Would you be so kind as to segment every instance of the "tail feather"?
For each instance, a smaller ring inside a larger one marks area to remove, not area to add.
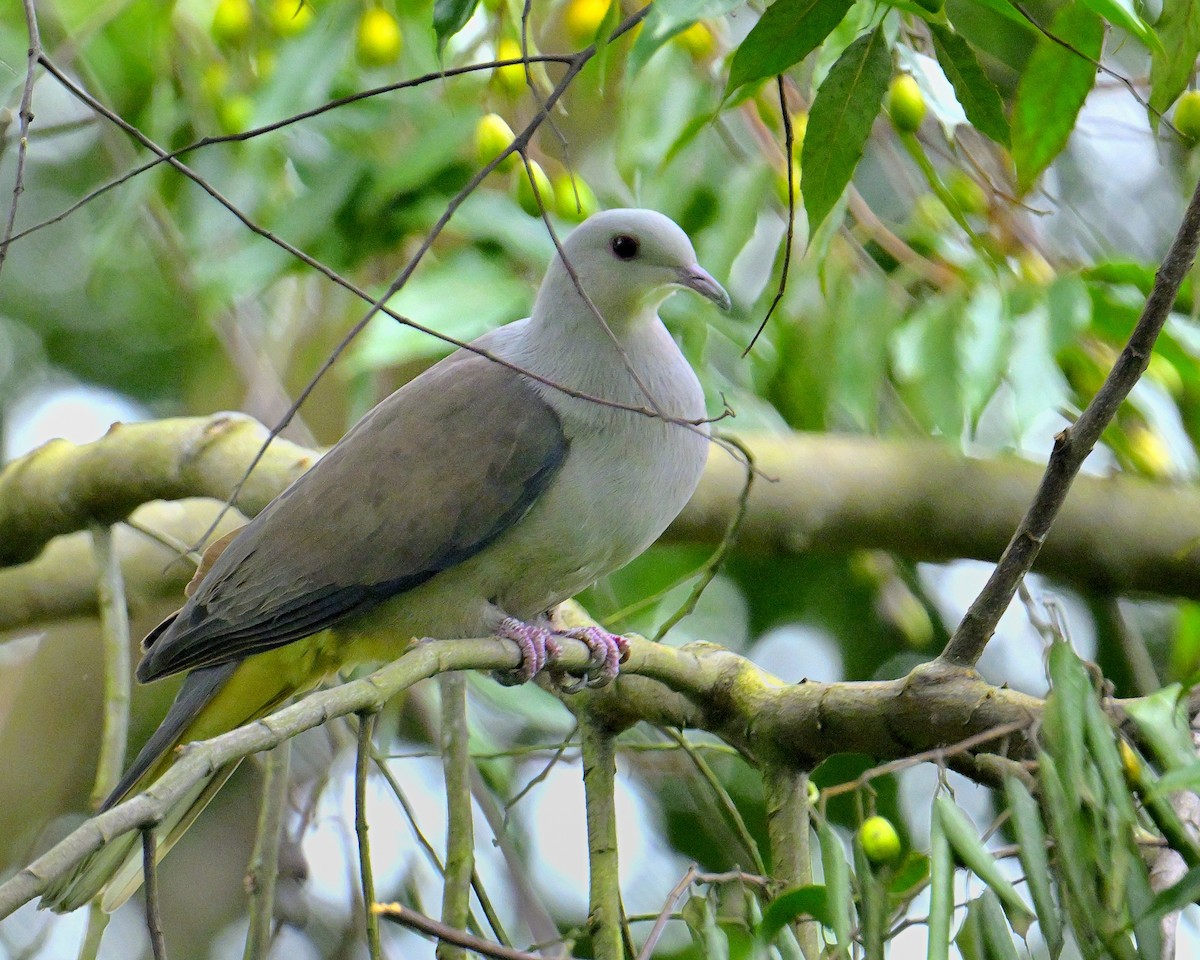
[[[214,736],[267,714],[319,678],[317,673],[309,677],[306,663],[287,670],[286,654],[281,649],[242,661],[194,670],[188,674],[168,714],[104,804],[103,810],[148,787],[173,761],[176,748],[184,743]],[[52,884],[42,896],[40,906],[62,913],[82,907],[103,891],[102,908],[113,911],[134,893],[142,881],[142,857],[140,835],[136,833],[119,836],[87,857],[74,871]],[[174,845],[238,766],[236,761],[221,768],[174,804],[155,829],[159,859]]]

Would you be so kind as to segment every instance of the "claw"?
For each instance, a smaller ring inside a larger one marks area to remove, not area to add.
[[[503,685],[518,685],[526,683],[561,652],[560,646],[550,630],[507,616],[500,624],[497,635],[514,641],[520,649],[522,656],[520,665],[512,670],[495,672],[494,677]]]
[[[575,692],[583,687],[596,688],[609,684],[618,676],[620,664],[626,660],[629,652],[628,643],[623,636],[610,633],[597,626],[587,626],[564,631],[564,635],[580,640],[587,645],[592,655],[586,678],[569,689],[564,687],[564,692]]]

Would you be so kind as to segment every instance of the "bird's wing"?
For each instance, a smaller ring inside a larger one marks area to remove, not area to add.
[[[525,379],[503,366],[462,351],[431,368],[376,407],[311,470],[280,495],[227,546],[183,608],[146,638],[147,653],[137,671],[142,682],[187,669],[226,663],[307,636],[423,582],[479,552],[526,513],[560,468],[569,446],[557,414]]]

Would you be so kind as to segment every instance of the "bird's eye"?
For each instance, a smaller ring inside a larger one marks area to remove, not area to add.
[[[639,241],[634,237],[627,235],[617,235],[611,241],[610,245],[613,253],[618,259],[627,261],[636,257],[639,251]]]

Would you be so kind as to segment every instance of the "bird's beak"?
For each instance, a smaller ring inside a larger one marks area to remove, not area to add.
[[[697,264],[679,270],[677,281],[680,285],[694,291],[715,304],[724,311],[731,310],[731,301],[727,292],[710,274]]]

